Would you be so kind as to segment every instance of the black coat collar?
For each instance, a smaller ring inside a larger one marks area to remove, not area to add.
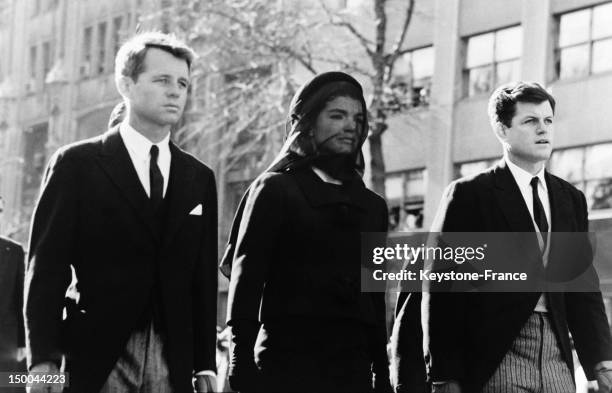
[[[519,187],[505,161],[502,159],[493,170],[495,185],[495,193],[500,207],[509,225],[511,232],[534,232],[535,228],[527,206],[520,191]]]
[[[311,168],[301,168],[290,172],[295,178],[305,197],[311,206],[315,207],[336,204],[344,204],[352,206],[362,210],[366,210],[371,207],[371,198],[368,190],[359,178],[349,184],[345,185],[336,185],[324,182]]]

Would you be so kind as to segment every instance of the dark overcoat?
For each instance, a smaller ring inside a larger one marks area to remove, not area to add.
[[[71,390],[79,393],[98,392],[124,349],[127,341],[154,295],[159,299],[164,322],[165,342],[171,382],[177,391],[189,391],[194,370],[215,370],[216,338],[217,250],[217,206],[214,174],[205,165],[170,143],[171,158],[170,179],[166,194],[167,216],[161,225],[141,184],[116,126],[103,135],[62,148],[53,157],[45,174],[40,198],[35,209],[30,240],[29,264],[26,277],[26,336],[31,350],[30,365],[45,361],[58,361],[65,355]],[[66,292],[71,280],[71,267],[77,280],[71,294],[74,304],[65,320],[61,318]]]
[[[258,321],[265,326],[294,326],[297,320],[311,325],[315,320],[319,326],[332,326],[341,321],[353,326],[364,326],[371,332],[369,362],[387,377],[387,367],[384,293],[362,293],[360,287],[361,253],[361,234],[367,232],[385,233],[387,228],[387,210],[385,201],[358,181],[342,186],[324,182],[308,167],[280,173],[273,172],[262,175],[251,187],[240,226],[231,275],[228,304],[228,323],[239,320]],[[312,343],[314,352],[344,338],[332,335],[328,340]],[[275,350],[271,337],[269,350]],[[303,329],[306,336],[309,331],[316,334],[312,329]],[[342,367],[342,362],[329,367]],[[303,337],[294,339],[303,341]]]

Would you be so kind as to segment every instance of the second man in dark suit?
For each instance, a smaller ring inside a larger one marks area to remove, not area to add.
[[[612,341],[600,292],[456,293],[432,292],[423,294],[423,329],[428,376],[435,392],[531,392],[564,393],[575,392],[570,334],[587,377],[599,380],[600,392],[610,392]],[[548,271],[558,268],[561,260],[559,250],[563,245],[552,235],[556,232],[588,232],[587,206],[584,195],[569,183],[547,172],[545,165],[552,152],[555,99],[538,84],[521,82],[497,88],[490,99],[489,114],[492,126],[504,150],[504,157],[497,166],[475,176],[454,181],[446,190],[431,232],[495,232],[534,233],[539,258],[532,260]],[[526,249],[525,244],[514,244],[518,255]],[[523,263],[528,258],[520,258],[514,262]]]

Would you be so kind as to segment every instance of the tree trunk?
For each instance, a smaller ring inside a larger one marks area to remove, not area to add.
[[[383,197],[386,197],[385,180],[385,165],[382,148],[382,135],[387,126],[384,118],[382,119],[376,119],[373,123],[373,129],[370,133],[368,138],[369,142],[370,158],[371,183],[374,191]]]

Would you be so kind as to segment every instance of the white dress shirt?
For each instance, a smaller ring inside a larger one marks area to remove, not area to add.
[[[128,152],[139,179],[147,195],[150,196],[150,177],[149,173],[150,163],[150,150],[153,144],[149,139],[137,131],[126,122],[122,122],[119,127],[119,132]],[[156,144],[159,150],[157,164],[163,177],[163,196],[166,195],[169,180],[171,157],[169,146],[170,133],[160,142]]]
[[[538,185],[538,194],[544,209],[549,228],[548,230],[550,233],[551,223],[551,215],[548,191],[544,175],[545,171],[543,167],[535,176],[526,171],[510,161],[508,158],[504,158],[519,188],[525,202],[527,206],[535,227],[537,228],[534,218],[533,205],[533,197],[531,184],[531,179],[537,176],[539,180]]]
[[[545,266],[548,261],[548,255],[550,240],[550,232],[552,227],[549,197],[548,191],[544,175],[545,171],[544,167],[534,176],[539,178],[537,190],[538,195],[543,206],[548,224],[547,241],[544,243],[537,225],[534,218],[533,205],[533,199],[532,188],[530,183],[534,175],[526,171],[510,161],[508,157],[504,158],[516,182],[529,211],[538,239],[540,246],[546,245],[543,255],[543,262]],[[539,299],[534,311],[543,312],[547,312],[545,295],[543,293]]]

